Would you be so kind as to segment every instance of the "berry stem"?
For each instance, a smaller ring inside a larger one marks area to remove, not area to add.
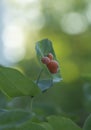
[[[37,85],[39,81],[39,80],[41,76],[41,72],[42,73],[44,69],[42,68],[39,73],[36,83]]]

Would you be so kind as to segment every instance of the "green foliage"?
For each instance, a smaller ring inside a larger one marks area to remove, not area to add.
[[[11,127],[16,126],[18,126],[24,122],[31,118],[31,114],[28,112],[20,110],[0,110],[0,129]]]
[[[57,116],[50,116],[52,117],[48,117],[48,121],[49,123],[53,128],[53,130],[60,130],[58,129],[62,130],[60,129],[65,130],[81,130],[81,128],[79,127],[73,122],[69,119],[63,117]]]
[[[90,115],[85,122],[83,128],[83,130],[91,130],[91,115]]]
[[[19,128],[19,130],[27,130],[25,129],[30,130],[30,129],[33,130],[44,130],[46,129],[39,124],[37,123],[31,123],[30,121],[26,123]]]
[[[10,68],[2,67],[0,67],[0,85],[1,91],[2,91],[7,95],[10,97],[25,96],[34,96],[40,92],[40,91],[36,84],[27,77],[22,74],[18,71],[14,69]]]
[[[41,63],[41,58],[49,53],[52,53],[55,60],[57,60],[52,44],[52,42],[47,39],[45,39],[36,43],[36,51],[40,65],[41,70],[36,81],[33,81],[28,77],[23,74],[17,70],[12,68],[4,67],[0,66],[0,91],[1,89],[0,98],[0,108],[1,106],[0,113],[0,130],[60,130],[82,130],[79,126],[83,127],[83,130],[89,130],[91,129],[91,114],[87,119],[87,116],[91,111],[90,109],[91,107],[91,76],[83,76],[74,82],[70,83],[67,83],[61,82],[62,76],[61,78],[60,70],[55,74],[50,73],[46,66]],[[13,100],[12,101],[7,103],[4,95],[13,98]],[[15,109],[18,107],[14,107],[12,103],[16,103],[17,104],[13,104],[16,106],[23,104],[23,105],[24,106],[19,109]],[[41,93],[41,91],[43,92],[48,89],[50,90],[45,93]],[[33,108],[32,106],[33,101],[35,101]],[[10,106],[9,107],[10,102],[12,105]],[[51,88],[50,89],[51,86],[55,86]],[[84,123],[84,119],[85,121],[86,119],[85,124]],[[31,100],[35,98],[35,100]],[[5,106],[5,109],[1,109],[4,108]],[[16,101],[18,100],[19,102]]]
[[[46,130],[44,127],[39,124],[35,123],[33,123],[30,121],[27,122],[22,125],[18,127],[10,127],[4,128],[1,130]]]
[[[41,123],[41,124],[45,129],[46,130],[53,130],[53,128],[49,123],[45,122]]]

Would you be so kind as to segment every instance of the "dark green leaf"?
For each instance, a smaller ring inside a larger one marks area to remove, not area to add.
[[[30,113],[22,110],[5,110],[7,111],[3,110],[1,111],[0,112],[0,130],[3,128],[9,128],[7,127],[17,126],[23,123],[31,118],[31,117]]]
[[[46,130],[44,127],[37,123],[31,123],[31,121],[28,121],[28,122],[18,128],[18,130]]]
[[[90,115],[85,122],[83,128],[83,130],[91,130],[91,115]]]
[[[47,130],[53,130],[53,128],[49,123],[45,122],[41,123],[41,125]]]
[[[7,104],[7,99],[5,95],[0,91],[0,109],[5,108]]]
[[[51,129],[47,129],[43,126],[37,123],[33,123],[30,121],[27,122],[20,126],[16,127],[10,127],[4,128],[1,130],[49,130]]]
[[[1,130],[19,130],[15,127],[6,127],[8,128],[4,128],[0,129]]]
[[[10,68],[2,67],[0,67],[0,87],[3,92],[7,95],[11,97],[22,96],[27,96],[25,95],[34,96],[40,92],[40,90],[36,84],[27,77],[22,74],[18,71],[14,69]]]
[[[52,117],[48,117],[48,121],[49,123],[53,128],[53,130],[62,130],[60,129],[65,130],[81,130],[81,128],[79,127],[73,122],[69,119],[63,117],[57,116],[50,116]]]

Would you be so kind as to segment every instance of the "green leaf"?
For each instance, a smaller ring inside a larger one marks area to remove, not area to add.
[[[41,59],[43,56],[46,56],[50,53],[52,53],[54,58],[54,60],[58,61],[57,60],[52,44],[52,42],[50,40],[46,39],[39,41],[36,43],[36,47],[35,47],[38,59],[40,63],[41,68],[44,70],[42,73],[45,73],[45,80],[49,80],[48,79],[48,76],[50,81],[52,80],[52,82],[59,82],[63,79],[62,78],[60,74],[60,70],[57,70],[59,71],[55,74],[50,73],[46,66],[47,65],[42,64]],[[41,86],[42,84],[40,86],[40,82],[39,84],[39,88],[40,87],[42,91],[44,87],[45,89],[47,89],[51,87],[50,82],[49,81],[48,81],[46,86],[45,87]],[[49,85],[48,83],[49,82]]]
[[[30,121],[28,121],[28,122],[19,127],[17,130],[46,130],[44,127],[37,123],[33,123]]]
[[[7,98],[4,94],[4,92],[3,94],[0,90],[0,109],[5,108],[7,104]]]
[[[1,110],[0,113],[0,129],[11,127],[20,125],[21,124],[30,119],[31,117],[30,113],[22,110]]]
[[[48,117],[48,122],[53,128],[53,130],[60,130],[58,129],[62,130],[60,129],[65,130],[81,130],[81,128],[79,127],[73,122],[69,119],[59,116],[52,116]]]
[[[34,96],[40,92],[40,90],[36,84],[31,80],[27,77],[23,75],[23,74],[16,70],[12,68],[0,67],[0,89],[7,95],[11,97],[24,96],[28,96],[26,95],[30,96]]]
[[[83,129],[84,130],[91,130],[91,114],[90,114],[84,124]]]
[[[41,124],[35,123],[33,123],[30,121],[27,122],[22,125],[17,127],[9,127],[1,129],[3,130],[48,130],[50,129],[45,129],[45,127],[40,125]]]
[[[7,128],[3,128],[0,130],[19,130],[15,127],[8,127]]]
[[[52,126],[48,123],[47,122],[43,122],[42,124],[41,122],[41,126],[42,126],[47,130],[53,130]]]

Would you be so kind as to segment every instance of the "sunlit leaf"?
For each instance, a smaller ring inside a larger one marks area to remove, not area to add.
[[[0,67],[0,89],[7,95],[11,97],[22,96],[30,95],[28,96],[34,96],[40,92],[40,90],[36,84],[27,77],[22,74],[18,71],[14,69],[10,68],[2,67]]]

